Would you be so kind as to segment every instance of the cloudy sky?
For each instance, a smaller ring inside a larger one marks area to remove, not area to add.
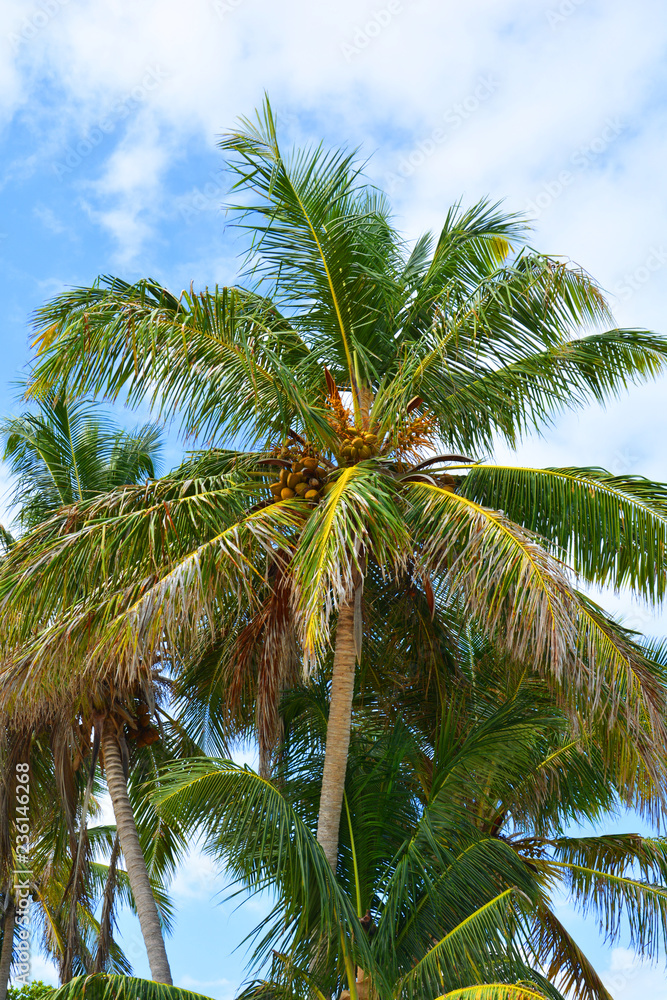
[[[661,0],[391,0],[373,2],[282,0],[0,0],[0,119],[2,130],[0,250],[3,309],[0,414],[18,411],[15,382],[30,356],[29,313],[66,285],[90,283],[98,273],[154,277],[174,289],[234,281],[239,247],[221,209],[227,184],[215,138],[269,94],[283,124],[285,142],[317,139],[362,147],[370,180],[388,189],[407,235],[438,226],[449,204],[489,195],[534,218],[534,246],[576,260],[600,280],[611,296],[619,325],[667,330],[663,307],[667,277],[667,201],[664,195],[667,148],[667,14]],[[541,439],[527,439],[516,458],[539,465],[586,464],[667,480],[666,380],[631,392],[609,406],[567,416]],[[229,954],[256,917],[213,898],[224,881],[196,854],[180,875],[175,894],[182,913],[170,949],[177,981],[219,997],[231,995],[241,976],[242,956]],[[629,951],[599,946],[593,931],[563,903],[563,915],[592,951],[618,1000],[667,997],[664,971],[639,968]],[[662,632],[665,619],[612,594],[604,596],[610,607],[647,632]],[[136,930],[124,924],[130,955],[144,968]],[[179,444],[171,434],[164,462],[171,466],[179,457]]]

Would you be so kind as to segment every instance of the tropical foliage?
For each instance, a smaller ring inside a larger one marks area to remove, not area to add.
[[[633,945],[654,956],[665,937],[665,848],[660,838],[568,836],[569,825],[630,805],[652,820],[665,818],[667,689],[664,652],[625,629],[587,596],[590,586],[629,588],[649,603],[663,600],[667,584],[667,485],[594,468],[513,468],[486,460],[498,439],[514,446],[528,430],[544,431],[562,410],[604,400],[666,370],[667,341],[652,332],[616,328],[601,290],[584,270],[531,249],[525,222],[488,202],[449,211],[440,232],[409,244],[397,229],[384,196],[364,180],[354,154],[318,146],[283,153],[270,105],[223,139],[248,254],[238,285],[175,294],[153,281],[106,277],[53,298],[35,316],[37,354],[26,391],[41,412],[5,424],[6,449],[16,471],[19,538],[6,537],[0,576],[0,705],[12,734],[76,724],[91,779],[100,748],[121,840],[109,842],[115,866],[122,850],[156,984],[99,974],[112,966],[84,963],[59,1000],[87,993],[168,1000],[188,993],[173,990],[155,898],[192,830],[206,833],[208,849],[234,873],[240,890],[273,893],[274,915],[258,936],[250,997],[536,997],[608,998],[603,984],[553,912],[554,893],[566,890],[614,942],[627,919]],[[179,468],[156,480],[151,464],[157,438],[150,426],[132,436],[93,423],[86,399],[102,396],[176,420],[195,448]],[[230,746],[248,734],[260,742],[259,774],[229,762]]]
[[[118,735],[117,698],[103,705],[54,698],[46,685],[33,684],[23,693],[20,711],[7,715],[4,736],[2,803],[4,839],[8,846],[14,813],[13,770],[16,761],[31,762],[33,798],[40,766],[50,761],[51,771],[41,777],[48,828],[42,832],[31,814],[31,895],[37,906],[44,948],[57,959],[61,981],[68,981],[75,972],[129,971],[130,966],[113,939],[113,913],[118,895],[135,908],[135,890],[143,888],[150,919],[154,914],[153,937],[159,937],[158,949],[164,950],[159,920],[169,923],[163,877],[173,866],[174,839],[168,830],[157,845],[151,842],[152,866],[146,867],[126,787],[127,775],[122,773],[121,754],[135,767],[147,753],[138,749],[152,745],[164,732],[151,725],[148,704],[138,691],[120,719],[137,750],[129,751],[123,732]],[[33,528],[62,508],[145,476],[155,477],[159,437],[156,427],[148,425],[135,434],[120,430],[84,402],[72,403],[60,396],[46,395],[35,410],[4,422],[5,454],[15,478],[13,498],[20,528]],[[100,748],[104,751],[107,781],[117,810],[119,802],[126,819],[118,833],[88,828]],[[126,873],[117,869],[120,840],[129,836],[134,843],[135,865],[128,868],[134,890],[130,893]],[[154,818],[141,801],[144,842],[156,832]],[[110,768],[117,743],[118,781],[110,782]],[[55,784],[63,809],[54,811],[49,792]],[[109,851],[109,865],[100,865],[94,853]],[[95,919],[93,900],[102,906],[100,922]],[[78,581],[79,594],[85,593],[85,572]],[[62,662],[71,665],[65,653]],[[8,847],[7,858],[15,853]]]

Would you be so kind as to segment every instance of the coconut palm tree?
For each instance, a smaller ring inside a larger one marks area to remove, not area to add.
[[[651,601],[664,597],[667,493],[663,485],[590,468],[512,469],[476,460],[500,438],[513,445],[527,430],[545,427],[561,410],[605,399],[665,369],[666,340],[646,331],[609,328],[610,312],[599,288],[583,270],[529,249],[524,222],[487,203],[449,210],[438,238],[425,234],[412,245],[394,228],[384,196],[364,182],[353,154],[316,147],[282,154],[269,104],[255,123],[247,121],[220,143],[236,176],[242,225],[250,243],[245,285],[175,295],[149,280],[130,285],[114,277],[59,295],[36,315],[39,351],[32,373],[31,392],[101,393],[132,405],[149,402],[166,418],[181,415],[184,431],[214,443],[236,442],[237,451],[205,456],[161,484],[78,505],[19,543],[0,582],[6,612],[5,661],[24,684],[38,657],[55,668],[64,645],[78,656],[85,676],[96,677],[113,658],[120,678],[132,684],[159,658],[178,664],[192,641],[227,632],[236,620],[253,650],[265,638],[261,668],[270,692],[278,692],[296,653],[311,669],[323,660],[335,623],[335,650],[327,750],[317,835],[332,866],[336,863],[355,673],[363,642],[364,586],[369,573],[408,577],[429,596],[440,588],[461,604],[511,656],[537,665],[563,696],[598,709],[605,689],[608,713],[627,712],[628,738],[664,746],[664,689],[612,621],[575,590],[565,562],[587,583],[630,587]],[[94,584],[85,598],[67,586],[85,567]],[[20,607],[29,589],[32,608]]]
[[[36,400],[37,407],[16,417],[4,419],[0,424],[0,437],[4,443],[4,458],[14,483],[10,499],[20,529],[27,530],[67,505],[107,492],[115,487],[155,477],[157,461],[161,447],[159,429],[152,423],[133,432],[122,430],[100,413],[100,408],[84,400],[68,400],[62,396],[48,393]]]
[[[74,805],[57,797],[54,803],[53,789],[56,783],[55,756],[50,750],[48,734],[25,734],[21,740],[14,727],[5,725],[3,734],[1,810],[1,819],[6,845],[2,853],[2,891],[6,906],[3,932],[0,992],[6,996],[10,968],[16,959],[13,931],[18,912],[29,901],[32,905],[31,927],[42,926],[45,951],[60,965],[61,981],[71,976],[64,974],[67,969],[86,970],[86,941],[95,925],[94,910],[95,883],[101,879],[104,865],[89,863],[85,857],[78,880],[74,880],[71,854],[73,825],[81,816],[86,782],[80,774],[74,777],[72,794]],[[115,971],[128,971],[129,967],[116,943],[112,942],[108,966]],[[77,910],[76,933],[72,935],[69,917],[72,906]],[[21,871],[18,879],[24,890],[15,900],[16,874]],[[23,805],[21,790],[30,795],[30,809]]]
[[[46,393],[37,400],[37,410],[3,422],[0,432],[5,440],[5,458],[15,479],[13,499],[19,525],[23,530],[33,528],[58,511],[71,509],[71,505],[154,476],[161,436],[153,424],[132,433],[121,430],[100,416],[99,409],[84,401],[70,401],[62,394]],[[142,690],[114,692],[113,667],[105,684],[94,692],[81,688],[63,701],[49,684],[46,675],[41,686],[31,686],[13,710],[29,724],[48,726],[60,735],[61,748],[79,747],[85,757],[90,756],[90,787],[100,748],[108,787],[117,820],[119,837],[155,978],[171,982],[159,913],[126,785],[129,756],[126,734],[143,745],[161,735],[149,720],[155,704],[155,676],[151,676]],[[71,905],[63,978],[69,979],[73,966],[77,909]],[[71,894],[76,898],[80,869],[81,846],[73,846],[74,881]],[[66,768],[71,766],[68,752],[58,753],[58,761]],[[85,572],[75,586],[79,599],[85,588]],[[79,837],[86,837],[86,810],[85,802]],[[103,936],[102,951],[110,949],[109,926]],[[59,777],[59,788],[72,783]],[[62,663],[68,663],[67,653],[62,653]]]
[[[228,761],[199,759],[164,774],[158,796],[167,812],[173,806],[195,827],[205,826],[209,851],[236,875],[239,890],[271,890],[275,904],[270,918],[262,923],[253,959],[259,964],[274,954],[271,978],[255,982],[243,997],[337,995],[343,987],[359,996],[448,996],[492,982],[532,984],[538,994],[611,1000],[589,960],[557,918],[551,899],[565,889],[614,944],[622,937],[622,918],[628,919],[633,944],[642,955],[655,958],[667,939],[667,842],[635,835],[572,836],[567,829],[574,821],[600,822],[625,796],[623,769],[607,767],[599,740],[591,731],[575,733],[542,681],[534,676],[508,682],[506,668],[479,635],[467,653],[475,676],[463,674],[450,688],[449,702],[440,706],[437,728],[429,735],[398,718],[387,728],[373,705],[358,710],[351,739],[337,877],[334,883],[315,837],[326,736],[327,688],[323,683],[291,692],[284,707],[286,734],[274,784]],[[503,914],[511,887],[519,895]]]

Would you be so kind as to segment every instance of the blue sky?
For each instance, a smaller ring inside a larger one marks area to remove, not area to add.
[[[175,289],[234,281],[239,245],[221,209],[227,184],[215,138],[269,94],[283,124],[286,141],[318,140],[362,146],[369,178],[389,190],[407,235],[438,226],[449,204],[488,195],[534,217],[536,247],[578,261],[609,289],[619,325],[667,330],[664,304],[667,279],[667,203],[664,178],[667,155],[667,13],[659,0],[488,0],[319,0],[188,0],[0,0],[0,201],[0,277],[4,304],[0,414],[19,410],[14,383],[30,356],[30,312],[66,285],[90,283],[100,272],[131,278],[149,275]],[[666,379],[608,405],[564,417],[543,438],[528,438],[512,458],[535,465],[586,464],[667,480]],[[224,880],[195,854],[174,886],[181,917],[169,948],[177,981],[220,997],[231,996],[241,976],[241,960],[229,954],[259,913],[219,906],[214,899]],[[593,930],[562,907],[582,943],[591,945],[619,1000],[667,996],[663,970],[641,970],[625,950],[598,947]],[[637,628],[661,635],[666,619],[631,603],[625,595],[604,595],[605,603]],[[165,466],[178,462],[181,447],[173,431],[167,438]],[[138,971],[145,971],[140,949],[134,952],[132,923],[123,924]],[[120,414],[127,423],[146,419],[142,414]]]

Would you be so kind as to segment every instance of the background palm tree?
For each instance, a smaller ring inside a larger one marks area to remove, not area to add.
[[[67,400],[64,396],[48,393],[36,400],[35,408],[16,417],[4,419],[0,425],[0,436],[4,443],[3,459],[8,465],[14,484],[10,499],[19,527],[25,530],[46,519],[61,508],[106,492],[116,487],[154,478],[161,447],[160,433],[155,424],[148,424],[134,432],[119,429],[110,419],[100,415],[100,407],[84,400]]]
[[[350,748],[336,885],[332,884],[314,839],[326,734],[327,688],[323,683],[290,693],[283,708],[286,732],[274,785],[227,761],[199,759],[163,775],[159,801],[207,832],[208,850],[235,874],[239,888],[271,891],[275,903],[270,919],[263,921],[253,958],[258,964],[275,954],[271,979],[257,982],[243,996],[337,994],[344,985],[354,993],[350,969],[364,968],[357,992],[366,997],[370,981],[379,996],[438,996],[478,984],[531,978],[540,994],[611,999],[587,957],[559,921],[551,903],[552,895],[568,889],[575,905],[597,919],[609,942],[620,941],[622,917],[628,920],[635,948],[654,958],[667,939],[667,847],[664,840],[633,835],[572,837],[566,829],[574,821],[598,822],[624,800],[624,766],[607,767],[601,733],[575,731],[536,676],[508,681],[506,667],[479,635],[461,665],[474,664],[449,683],[449,698],[436,709],[436,728],[424,727],[423,716],[393,718],[389,727],[374,702],[357,707]],[[518,893],[519,912],[511,911],[510,886]],[[369,940],[364,934],[372,920],[375,932]],[[531,962],[547,976],[525,968]]]
[[[68,401],[65,396],[48,393],[37,400],[37,410],[3,422],[1,432],[5,441],[5,456],[16,483],[12,497],[20,527],[32,529],[57,512],[71,510],[72,504],[155,476],[160,444],[159,430],[150,424],[133,433],[121,430],[99,416],[99,409],[84,401]],[[61,750],[57,756],[57,769],[72,767],[66,745],[89,759],[91,781],[101,747],[108,787],[117,820],[119,836],[153,971],[163,981],[171,982],[158,911],[127,789],[128,750],[125,738],[125,727],[128,723],[135,739],[158,738],[160,732],[149,724],[156,689],[151,676],[144,690],[114,691],[113,681],[94,691],[80,689],[75,696],[62,700],[43,674],[41,684],[23,688],[21,706],[14,705],[30,723],[46,713],[51,730],[60,734]],[[71,906],[62,977],[71,977],[74,957],[74,941],[77,931],[77,909]],[[74,878],[71,895],[77,899],[81,850],[78,844],[73,849]],[[80,575],[72,593],[73,602],[78,602],[85,591],[86,573]],[[108,914],[101,950],[109,952],[112,942],[109,936]],[[86,838],[86,810],[84,806],[79,838]],[[57,774],[60,789],[70,784],[64,774]],[[68,662],[67,652],[61,653],[61,667]],[[96,737],[92,740],[91,731],[94,726]]]
[[[610,312],[598,287],[584,271],[529,250],[524,223],[486,203],[451,210],[437,239],[427,234],[410,247],[394,228],[383,195],[363,184],[352,154],[317,147],[282,155],[268,104],[256,123],[247,122],[220,143],[237,178],[244,226],[250,237],[248,289],[241,287],[174,296],[151,281],[131,285],[114,278],[60,296],[38,313],[39,354],[30,391],[100,392],[133,404],[149,399],[166,418],[180,413],[185,431],[219,441],[224,434],[249,450],[217,458],[218,476],[203,462],[147,492],[124,492],[46,525],[17,548],[1,583],[5,600],[18,608],[28,587],[36,594],[34,613],[14,615],[7,645],[22,650],[36,617],[52,622],[30,649],[52,665],[60,655],[64,634],[92,675],[113,655],[127,676],[143,671],[167,649],[174,663],[205,626],[213,634],[242,598],[248,605],[247,622],[260,612],[256,583],[278,576],[283,580],[271,622],[273,656],[264,671],[277,691],[282,653],[296,636],[309,663],[321,660],[336,621],[332,696],[318,835],[332,866],[336,864],[355,666],[362,649],[363,584],[372,566],[389,575],[408,574],[426,590],[445,589],[514,657],[536,663],[574,703],[585,689],[598,705],[603,686],[610,693],[609,712],[625,707],[630,735],[663,744],[664,693],[645,661],[608,618],[575,591],[561,564],[565,557],[586,582],[632,587],[650,600],[664,596],[667,493],[662,485],[592,469],[512,470],[469,461],[500,437],[513,444],[529,428],[545,426],[558,411],[615,393],[664,369],[665,339],[645,331],[606,329]],[[79,605],[53,584],[86,565],[109,584]],[[433,453],[443,447],[453,451],[434,464]]]

